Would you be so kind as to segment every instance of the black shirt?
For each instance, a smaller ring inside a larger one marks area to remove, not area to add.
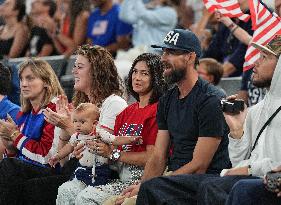
[[[52,40],[48,35],[45,29],[37,26],[34,26],[31,30],[31,35],[30,39],[29,48],[28,48],[30,56],[37,56],[41,51],[44,45],[49,44],[53,46],[53,44]],[[55,55],[54,50],[53,53],[50,55]]]
[[[170,90],[160,99],[158,107],[157,119],[159,130],[169,130],[172,153],[168,161],[168,169],[173,171],[178,169],[192,160],[194,150],[199,136],[200,137],[214,137],[221,136],[222,140],[206,173],[218,174],[222,169],[231,167],[228,151],[228,128],[224,118],[220,102],[220,99],[225,96],[219,89],[203,80],[199,78],[195,85],[187,96],[182,99],[179,99],[179,92],[178,87],[175,87]]]

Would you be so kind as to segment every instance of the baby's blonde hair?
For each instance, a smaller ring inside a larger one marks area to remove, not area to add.
[[[86,113],[91,117],[93,118],[91,119],[97,120],[99,119],[99,115],[100,113],[98,108],[95,104],[89,103],[82,103],[80,104],[75,108],[74,113],[82,113],[80,112]]]

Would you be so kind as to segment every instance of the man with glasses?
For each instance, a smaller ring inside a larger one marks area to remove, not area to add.
[[[159,129],[153,154],[147,162],[141,184],[132,186],[125,191],[124,196],[133,196],[140,190],[137,200],[137,204],[176,204],[182,202],[191,201],[196,198],[196,190],[199,184],[196,180],[190,180],[194,174],[201,174],[205,173],[214,174],[219,174],[222,169],[230,166],[230,162],[227,149],[228,141],[227,135],[228,131],[222,110],[220,100],[224,94],[217,88],[198,77],[196,69],[201,52],[200,42],[193,32],[188,30],[176,29],[169,32],[166,36],[162,45],[153,45],[154,48],[162,48],[163,52],[162,59],[165,65],[164,77],[166,81],[174,85],[159,101],[157,116],[157,121]],[[159,177],[164,173],[165,167],[174,176],[164,177]],[[183,192],[190,188],[191,194],[187,195]],[[184,178],[189,174],[190,178]]]

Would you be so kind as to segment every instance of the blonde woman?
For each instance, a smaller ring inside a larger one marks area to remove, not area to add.
[[[29,179],[52,175],[56,172],[48,166],[48,160],[51,156],[50,152],[53,144],[55,126],[45,121],[42,111],[47,108],[49,108],[54,111],[56,110],[56,105],[51,101],[57,96],[63,94],[63,91],[55,74],[52,68],[46,61],[34,59],[35,60],[29,59],[20,65],[19,71],[21,94],[21,113],[20,111],[15,122],[10,119],[6,121],[0,120],[0,136],[3,136],[10,141],[10,147],[7,149],[10,154],[14,154],[15,158],[6,158],[1,161],[0,166],[0,204],[22,204],[22,184]],[[15,154],[10,152],[15,150]],[[14,149],[8,149],[12,147]]]

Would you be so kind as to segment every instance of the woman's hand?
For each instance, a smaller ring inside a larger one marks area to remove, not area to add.
[[[49,159],[49,164],[51,167],[55,167],[58,162],[59,164],[60,159],[61,160],[59,156],[58,155],[57,153],[56,155],[55,155]]]
[[[96,153],[101,156],[108,158],[110,157],[112,150],[110,146],[111,145],[109,145],[105,143],[100,140],[95,140],[97,141],[87,141],[86,146],[91,150],[96,150]]]
[[[74,108],[73,105],[68,103],[68,101],[67,96],[63,95],[60,95],[59,97],[58,95],[58,99],[56,103],[56,112],[63,115],[70,115],[73,111]]]
[[[52,111],[50,108],[46,108],[43,112],[46,121],[62,129],[71,129],[71,131],[69,131],[69,134],[71,134],[73,125],[71,121],[71,114],[73,110],[73,106],[68,104],[67,97],[64,95],[62,95],[58,97],[58,100],[56,104],[56,110],[57,112]]]
[[[40,27],[42,27],[46,29],[48,33],[55,33],[56,27],[57,26],[54,20],[51,18],[47,16],[43,16],[45,17],[39,17],[36,19],[37,23]]]
[[[66,96],[64,95],[59,95],[56,104],[56,112],[55,112],[49,108],[46,108],[43,112],[43,113],[45,116],[45,120],[50,123],[62,129],[66,129],[70,127],[72,127],[71,116],[71,114],[73,110],[73,106],[68,104],[68,101]]]
[[[18,135],[13,135],[16,134],[17,131],[19,135],[18,127],[17,126],[9,114],[7,114],[7,119],[6,121],[2,120],[0,120],[0,136],[2,136],[6,139],[9,140],[14,141],[17,136]]]
[[[77,159],[81,159],[83,156],[82,152],[85,150],[85,147],[83,143],[78,143],[80,144],[76,144],[76,146],[74,148],[73,154]]]
[[[218,21],[222,23],[227,27],[228,27],[234,22],[231,20],[232,19],[228,17],[223,15],[222,13],[217,10],[215,12],[215,17],[217,20]]]
[[[72,124],[70,115],[65,115],[57,113],[53,111],[49,108],[47,108],[43,111],[44,117],[44,119],[48,122],[62,129],[67,129],[73,126],[72,125]]]

